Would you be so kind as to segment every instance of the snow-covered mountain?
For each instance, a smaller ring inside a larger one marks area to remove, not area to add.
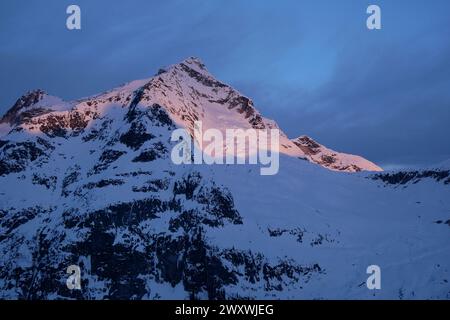
[[[152,78],[135,81],[96,96],[66,103],[37,90],[20,99],[2,119],[4,133],[0,138],[0,298],[36,299],[75,298],[93,299],[278,298],[300,299],[343,298],[419,298],[450,299],[449,271],[450,265],[450,200],[449,195],[450,169],[443,167],[407,172],[367,172],[351,173],[335,171],[380,170],[376,165],[359,157],[334,152],[304,136],[291,141],[283,132],[280,138],[280,171],[274,176],[261,176],[256,165],[175,165],[171,160],[171,134],[175,128],[186,128],[192,133],[194,121],[201,120],[206,128],[255,128],[259,129],[278,128],[276,123],[263,117],[248,98],[214,78],[198,59],[191,58],[162,70]],[[367,266],[377,264],[382,269],[382,290],[370,290],[365,286]],[[71,264],[81,267],[82,290],[70,290],[66,287],[67,269]]]
[[[289,155],[306,159],[312,162],[334,170],[353,172],[362,170],[375,171],[382,171],[378,166],[360,157],[338,153],[321,146],[319,151],[304,143],[301,137],[291,141],[274,121],[263,117],[254,106],[252,100],[246,97],[231,87],[217,80],[209,73],[204,65],[199,59],[191,57],[178,64],[160,70],[156,76],[148,79],[134,81],[125,85],[94,97],[71,102],[66,102],[59,98],[50,96],[40,89],[32,91],[22,96],[0,121],[0,124],[8,125],[7,129],[1,130],[5,133],[14,125],[19,125],[29,120],[30,125],[24,123],[23,127],[32,131],[39,127],[35,127],[36,121],[42,119],[37,116],[54,111],[67,111],[71,109],[90,112],[100,115],[104,112],[103,108],[113,103],[126,104],[130,102],[131,96],[137,90],[145,102],[157,104],[163,107],[178,127],[186,128],[193,134],[195,121],[201,121],[204,131],[212,128],[220,130],[225,134],[225,129],[280,129],[280,152]],[[58,115],[70,114],[66,112]]]

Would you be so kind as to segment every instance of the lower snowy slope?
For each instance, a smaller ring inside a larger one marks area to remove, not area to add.
[[[261,177],[259,165],[174,165],[170,158],[172,147],[169,136],[178,125],[164,107],[144,99],[139,90],[131,95],[125,90],[122,95],[103,97],[109,104],[98,103],[99,107],[92,112],[92,100],[86,100],[77,108],[70,111],[42,115],[14,129],[0,140],[0,298],[44,299],[67,298],[90,299],[154,299],[197,298],[205,299],[260,298],[318,299],[327,298],[409,299],[413,298],[450,299],[450,222],[449,171],[442,170],[426,173],[420,172],[407,181],[402,178],[410,173],[346,173],[330,171],[307,161],[281,154],[279,174]],[[379,265],[382,273],[381,290],[368,290],[365,284],[367,266]],[[71,265],[80,265],[82,290],[68,290],[66,268]],[[127,106],[113,101],[130,101]]]

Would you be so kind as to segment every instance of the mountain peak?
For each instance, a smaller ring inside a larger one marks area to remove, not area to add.
[[[197,57],[191,56],[182,61],[181,63],[187,64],[187,65],[199,68],[202,70],[206,70],[205,64],[201,61],[201,59]]]
[[[70,105],[59,98],[48,94],[48,93],[41,89],[35,89],[30,91],[29,91],[20,97],[15,103],[5,114],[1,119],[0,123],[6,123],[12,125],[21,123],[23,120],[52,111],[59,111],[68,109]]]
[[[209,78],[214,78],[209,72],[207,69],[205,65],[199,58],[191,56],[174,65],[168,68],[170,69],[180,71],[188,73],[191,77],[196,75],[200,75]]]
[[[35,89],[29,91],[23,95],[18,99],[13,107],[20,109],[29,107],[37,103],[43,99],[44,97],[48,95],[44,90],[40,89]]]
[[[18,99],[15,103],[6,113],[0,120],[1,123],[11,123],[16,122],[15,119],[19,113],[20,113],[24,110],[29,108],[38,103],[48,94],[46,92],[40,89],[36,89],[27,92]]]
[[[156,74],[156,76],[166,73],[170,71],[173,73],[177,73],[181,72],[184,73],[188,73],[192,77],[198,77],[200,76],[208,78],[212,78],[214,77],[210,74],[205,65],[201,60],[201,59],[197,57],[192,56],[183,60],[176,64],[170,65],[166,67],[160,68]]]

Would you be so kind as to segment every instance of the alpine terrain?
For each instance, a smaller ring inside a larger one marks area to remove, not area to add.
[[[135,81],[98,95],[74,101],[64,101],[41,90],[32,91],[19,98],[0,120],[0,299],[351,299],[450,299],[450,162],[419,170],[386,171],[362,157],[333,151],[305,135],[290,140],[281,130],[279,147],[280,157],[279,172],[271,176],[261,176],[258,165],[216,165],[173,164],[171,134],[176,128],[184,128],[192,135],[195,121],[202,121],[204,128],[278,129],[276,122],[262,116],[249,98],[213,77],[198,58],[188,58],[180,63],[160,70],[154,77]],[[378,265],[381,271],[381,289],[370,290],[366,285],[367,267]],[[72,265],[79,266],[81,271],[81,290],[69,289],[67,268]]]

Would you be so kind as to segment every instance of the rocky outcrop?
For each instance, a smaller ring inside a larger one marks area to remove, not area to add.
[[[329,149],[318,143],[308,136],[301,136],[291,141],[302,151],[311,162],[318,164],[326,168],[337,171],[353,172],[368,171],[382,171],[382,169],[373,163],[359,156],[336,152],[336,151]]]

